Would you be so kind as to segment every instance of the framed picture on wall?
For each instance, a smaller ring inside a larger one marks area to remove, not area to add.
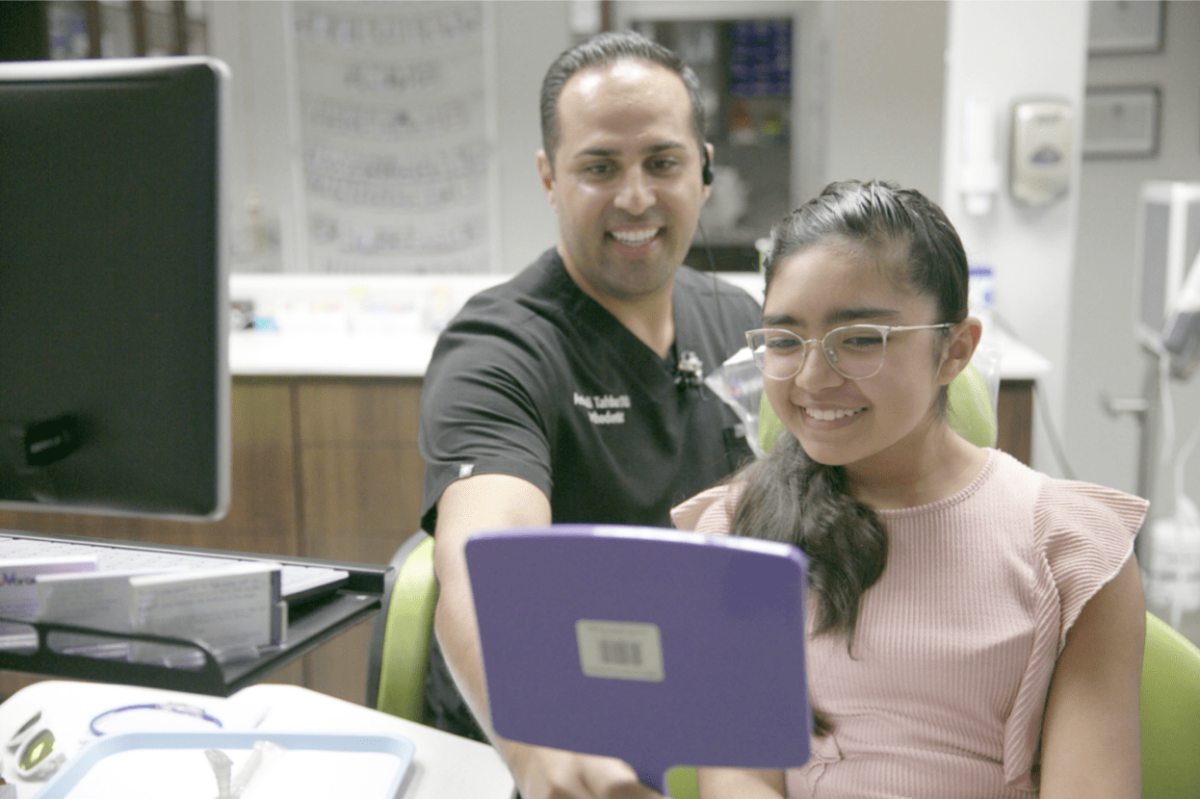
[[[1088,87],[1085,99],[1083,142],[1083,154],[1085,158],[1149,157],[1157,155],[1158,147],[1161,97],[1159,88],[1152,86],[1134,86],[1130,87]]]
[[[1165,4],[1162,0],[1091,0],[1090,7],[1088,46],[1089,55],[1103,55],[1153,53],[1161,51],[1163,47]]]

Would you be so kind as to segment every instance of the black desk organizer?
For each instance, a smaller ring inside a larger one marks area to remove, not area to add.
[[[261,681],[267,675],[368,618],[380,609],[385,576],[390,567],[293,558],[272,558],[256,554],[236,553],[237,557],[324,566],[349,571],[349,581],[332,595],[294,604],[289,609],[288,631],[285,643],[261,650],[257,658],[219,662],[208,647],[199,641],[139,633],[114,633],[71,625],[0,617],[0,621],[13,621],[34,629],[37,634],[37,646],[0,651],[0,668],[51,676],[167,689],[218,696],[228,696],[243,688]],[[205,662],[199,667],[175,667],[53,651],[49,643],[54,633],[85,634],[92,638],[165,644],[197,651]],[[208,551],[208,554],[234,554]]]

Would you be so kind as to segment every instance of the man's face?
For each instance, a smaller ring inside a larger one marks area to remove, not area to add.
[[[701,207],[710,192],[701,179],[702,157],[692,124],[689,96],[682,80],[666,67],[639,60],[625,60],[578,72],[565,85],[558,100],[559,141],[553,164],[539,151],[538,168],[549,199],[560,220],[559,250],[569,273],[586,293],[601,301],[634,301],[670,291],[673,276],[691,244]]]

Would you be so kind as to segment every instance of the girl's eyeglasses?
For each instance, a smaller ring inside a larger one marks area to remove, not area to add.
[[[774,379],[789,379],[795,377],[802,368],[811,345],[818,346],[830,367],[848,379],[866,379],[878,373],[883,366],[889,334],[909,331],[948,328],[952,323],[931,324],[933,325],[897,326],[862,324],[836,328],[828,332],[823,339],[805,339],[789,331],[778,329],[760,329],[748,331],[745,335],[756,365],[765,376]]]

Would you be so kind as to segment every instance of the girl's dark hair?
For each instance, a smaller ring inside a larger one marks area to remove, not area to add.
[[[694,71],[673,51],[634,31],[602,32],[573,46],[559,55],[548,69],[542,84],[540,96],[541,128],[544,151],[552,166],[559,139],[558,100],[565,85],[576,73],[589,68],[603,66],[627,59],[647,61],[667,68],[680,77],[689,95],[693,130],[703,156],[705,152],[706,113],[701,93],[701,85]]]
[[[966,317],[969,267],[965,251],[957,233],[941,208],[916,190],[900,188],[893,183],[880,181],[847,181],[828,184],[820,195],[790,213],[773,227],[771,250],[763,262],[767,293],[782,263],[795,254],[821,244],[843,244],[864,250],[888,267],[900,260],[908,272],[900,276],[911,289],[935,300],[940,322],[959,322]]]
[[[815,634],[842,634],[851,648],[863,593],[881,577],[887,561],[888,539],[886,528],[872,508],[851,498],[847,492],[848,477],[844,467],[819,464],[807,455],[795,437],[785,430],[769,455],[745,468],[736,478],[746,484],[732,521],[732,533],[789,542],[804,550],[809,564],[809,581],[817,602]],[[782,264],[793,255],[822,243],[848,247],[885,268],[903,267],[903,273],[895,276],[915,291],[936,301],[939,322],[961,322],[967,315],[968,262],[960,238],[940,208],[915,190],[903,190],[891,183],[854,181],[829,184],[820,195],[783,218],[773,229],[771,249],[764,262],[767,295]],[[815,714],[817,731],[821,735],[832,729],[820,713]]]

